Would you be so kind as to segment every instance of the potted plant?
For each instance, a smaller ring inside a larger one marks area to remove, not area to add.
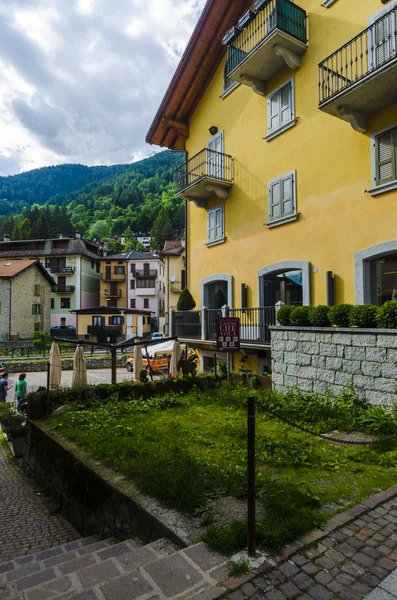
[[[229,29],[225,35],[222,40],[222,44],[224,45],[228,45],[232,43],[238,36],[240,33],[240,29],[237,27],[231,27],[233,28]]]

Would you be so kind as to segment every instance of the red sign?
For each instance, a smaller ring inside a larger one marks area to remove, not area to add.
[[[217,318],[217,350],[225,352],[236,352],[240,350],[240,318]]]

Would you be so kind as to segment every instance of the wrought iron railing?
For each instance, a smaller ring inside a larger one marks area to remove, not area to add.
[[[345,90],[368,75],[372,74],[397,59],[397,6],[385,15],[376,21],[319,64],[319,101],[320,105],[339,93]]]
[[[51,291],[55,293],[74,293],[75,291],[75,286],[69,285],[56,285],[51,287]]]
[[[176,193],[180,192],[185,189],[205,178],[210,178],[215,179],[229,183],[232,183],[232,164],[233,160],[231,156],[223,153],[212,150],[206,148],[195,155],[175,170],[174,179]]]
[[[173,312],[173,334],[181,338],[194,339],[201,339],[201,310],[196,311],[177,311]]]
[[[106,272],[101,274],[101,280],[104,281],[125,281],[126,277],[125,273],[113,273],[115,272],[107,273]]]
[[[87,334],[94,335],[121,335],[123,331],[122,325],[116,325],[100,326],[89,325],[87,328]]]
[[[106,290],[104,291],[104,295],[105,297],[114,298],[121,298],[122,294],[122,290],[119,289],[115,290],[109,289],[111,290]]]
[[[157,269],[149,269],[145,270],[137,270],[133,273],[136,278],[146,278],[157,277],[158,272]]]
[[[229,309],[229,317],[238,317],[240,320],[240,340],[243,342],[270,342],[270,335],[269,326],[273,326],[276,325],[276,311],[274,306],[269,307],[238,309]]]
[[[53,273],[67,274],[71,274],[75,273],[75,267],[55,266],[51,266],[50,268],[50,272]]]
[[[288,0],[258,0],[254,5],[256,13],[240,31],[239,28],[234,28],[235,33],[230,41],[230,32],[225,36],[223,44],[228,45],[228,53],[226,73],[230,73],[275,30],[278,29],[305,43],[307,42],[307,15],[305,10]]]

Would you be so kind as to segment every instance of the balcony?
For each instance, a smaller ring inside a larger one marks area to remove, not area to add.
[[[55,266],[51,266],[49,269],[51,273],[58,274],[74,274],[75,272],[75,267]]]
[[[118,289],[117,290],[113,290],[109,289],[111,290],[104,290],[104,296],[107,298],[121,298],[122,294],[122,290]]]
[[[137,270],[132,274],[137,278],[156,278],[158,273],[157,269],[149,269],[147,270]]]
[[[260,95],[265,95],[265,83],[283,69],[286,65],[294,70],[300,69],[301,57],[307,50],[307,16],[304,10],[289,0],[256,0],[253,6],[254,10],[247,11],[238,22],[238,26],[231,29],[223,38],[223,44],[228,47],[227,69],[227,76],[234,81],[245,84],[252,88],[254,92]]]
[[[96,326],[90,325],[87,328],[87,334],[101,337],[112,336],[116,335],[117,336],[122,335],[123,331],[123,325]]]
[[[155,296],[156,294],[156,289],[155,287],[147,288],[138,288],[138,286],[135,290],[137,296]]]
[[[237,309],[205,309],[193,311],[172,311],[172,320],[171,327],[172,335],[178,336],[182,341],[187,340],[200,340],[204,342],[216,343],[216,319],[223,316],[234,317],[240,318],[240,342],[242,346],[251,347],[266,345],[270,345],[270,332],[269,327],[276,324],[276,311],[274,306],[269,307]]]
[[[101,273],[101,280],[109,282],[110,281],[116,281],[121,282],[125,281],[126,277],[126,273]]]
[[[366,132],[368,128],[368,116],[379,111],[397,101],[397,35],[395,23],[397,23],[397,6],[360,33],[319,64],[319,108],[323,111],[338,118],[349,122],[355,131]]]
[[[175,189],[175,195],[192,201],[200,208],[206,208],[207,200],[214,195],[221,199],[226,199],[233,184],[232,173],[232,166],[233,160],[231,156],[223,153],[208,149],[204,149],[187,161],[182,165],[176,169],[174,177]]]
[[[74,293],[75,291],[75,286],[71,285],[66,286],[64,285],[56,285],[51,287],[51,291],[54,293],[61,293],[65,294]]]

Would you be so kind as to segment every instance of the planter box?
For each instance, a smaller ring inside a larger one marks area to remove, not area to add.
[[[234,41],[238,36],[240,34],[240,30],[236,27],[233,27],[229,30],[228,30],[224,37],[223,36],[222,43],[223,45],[227,45]]]
[[[249,10],[247,12],[242,15],[238,22],[238,26],[241,30],[242,29],[248,25],[255,17],[257,15],[253,11]]]
[[[44,417],[46,415],[47,409],[45,402],[37,403],[37,400],[34,404],[30,401],[28,401],[27,408],[27,415],[28,419],[40,419]]]
[[[265,6],[269,4],[271,0],[256,0],[254,3],[253,7],[255,11],[259,12],[265,8]]]

